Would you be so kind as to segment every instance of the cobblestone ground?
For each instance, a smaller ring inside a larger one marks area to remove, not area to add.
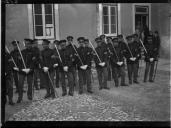
[[[139,80],[141,84],[134,84],[127,87],[117,87],[119,88],[114,87],[113,81],[107,83],[109,84],[110,90],[104,90],[98,91],[98,82],[96,77],[94,78],[93,89],[94,93],[92,94],[84,93],[83,95],[79,95],[77,91],[75,92],[74,96],[69,96],[61,97],[61,88],[56,89],[59,95],[59,98],[53,99],[48,99],[46,100],[41,98],[45,96],[45,90],[35,91],[34,97],[34,101],[28,101],[25,92],[24,96],[24,100],[21,104],[17,104],[13,106],[6,105],[6,120],[15,121],[170,121],[170,85],[169,78],[170,80],[170,75],[169,71],[163,71],[161,70],[157,72],[156,81],[153,83],[148,83],[150,82],[144,83],[142,81],[143,79],[144,69],[142,69]],[[14,101],[18,100],[17,99],[17,94],[14,95]],[[96,74],[93,75],[96,76]]]

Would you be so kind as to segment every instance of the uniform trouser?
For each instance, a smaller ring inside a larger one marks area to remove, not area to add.
[[[19,73],[15,71],[13,71],[13,77],[16,88],[17,92],[18,90],[19,78]]]
[[[108,81],[111,81],[112,77],[111,65],[109,59],[107,62],[107,67],[108,77]]]
[[[58,67],[55,71],[56,75],[55,74],[56,82],[56,87],[59,87],[59,80],[60,72],[59,74],[59,69]]]
[[[108,76],[107,67],[102,67],[104,68],[97,68],[98,79],[99,83],[99,87],[102,88],[106,88],[107,86],[107,82]]]
[[[118,86],[119,84],[119,76],[121,76],[121,85],[124,84],[125,84],[125,70],[124,66],[120,66],[122,67],[112,67],[112,72],[113,76],[112,74],[115,84],[115,86]]]
[[[44,80],[44,85],[47,92],[47,95],[50,95],[55,96],[55,89],[54,91],[55,87],[54,88],[52,84],[54,84],[53,80],[54,82],[54,76],[55,72],[54,71],[48,71],[46,74],[44,71],[43,74],[44,78],[43,76]],[[48,73],[48,72],[49,72],[49,76]]]
[[[138,63],[136,62],[132,64],[127,64],[128,72],[128,78],[130,82],[132,82],[132,78],[133,76],[133,81],[137,81],[137,75],[138,65],[137,67]]]
[[[13,87],[12,80],[12,76],[10,73],[10,75],[6,77],[6,93],[8,97],[10,103],[11,102],[13,101]]]
[[[92,87],[91,89],[91,69],[86,69],[88,70],[78,70],[79,84],[79,92],[83,92],[83,85],[85,85],[85,83],[87,84],[87,91],[91,91]],[[87,82],[84,82],[85,79],[83,78],[86,78],[86,81]]]
[[[38,88],[38,83],[39,73],[39,69],[35,69],[34,72],[34,87],[37,88]]]
[[[153,62],[146,62],[146,65],[144,77],[144,81],[148,80],[147,79],[148,73],[149,73],[149,80],[152,80],[154,72],[154,69],[155,61]],[[150,71],[150,73],[148,72]]]
[[[73,82],[75,88],[77,84],[77,75],[76,68],[74,67],[72,67],[71,72],[73,76]]]
[[[73,94],[74,90],[74,81],[72,72],[66,72],[62,71],[60,72],[61,74],[61,81],[63,94],[67,94],[67,89],[65,79],[65,75],[67,75],[69,90],[69,94]]]
[[[33,81],[34,83],[33,78],[33,73],[27,74],[28,75],[21,73],[19,73],[19,89],[18,87],[19,91],[18,89],[19,93],[18,92],[19,96],[18,99],[21,100],[22,100],[23,96],[23,90],[25,78],[28,78],[26,79],[27,81],[28,86],[27,95],[28,98],[34,98],[32,96],[33,90],[32,92],[33,86]]]

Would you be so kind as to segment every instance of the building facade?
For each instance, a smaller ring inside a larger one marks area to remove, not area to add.
[[[71,34],[74,38],[74,42],[80,36],[84,36],[92,41],[93,45],[95,45],[94,40],[98,35],[104,34],[108,36],[116,36],[120,34],[126,35],[133,34],[138,23],[145,24],[153,31],[158,30],[161,38],[161,57],[165,57],[170,58],[171,27],[171,4],[161,3],[123,3],[119,4],[115,3],[101,3],[97,4],[24,4],[6,5],[6,23],[6,43],[11,49],[11,41],[15,39],[23,42],[24,38],[29,38],[33,39],[36,38],[41,40],[45,38],[50,40],[52,42],[56,39],[64,39]],[[22,49],[24,44],[20,43]]]

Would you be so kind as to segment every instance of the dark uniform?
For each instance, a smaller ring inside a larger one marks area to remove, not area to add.
[[[56,75],[55,75],[55,81],[57,81],[55,82],[56,83],[56,87],[59,88],[59,79],[60,79],[60,72],[59,72],[59,66],[57,66],[55,67],[55,73]],[[53,49],[55,53],[56,56],[56,62],[59,63],[60,60],[59,60],[59,55],[58,56],[57,49],[58,49],[58,51],[60,50],[58,48],[59,47],[59,41],[57,40],[54,41],[54,45],[56,45],[56,48]],[[57,49],[56,48],[57,48]]]
[[[20,55],[19,52],[17,48],[15,40],[14,42],[13,40],[12,44],[14,48],[13,52],[12,50],[10,54],[13,58],[17,66],[20,64],[18,63],[19,61],[18,57],[19,59]],[[16,93],[18,93],[18,84],[19,76],[18,71],[14,70],[13,71],[13,77],[16,88]],[[16,42],[19,44],[19,41]]]
[[[77,56],[76,52],[73,47],[74,46],[76,50],[78,48],[74,45],[70,43],[74,43],[71,41],[73,41],[73,37],[72,36],[68,36],[67,39],[68,42],[71,42],[67,45],[66,49],[67,48],[71,53],[73,64],[73,66],[71,70],[74,78],[73,77],[74,81],[74,87],[78,86],[77,85],[77,78],[76,65],[76,60]]]
[[[32,46],[32,40],[28,39],[25,39],[26,49],[23,49],[21,52],[22,55],[25,63],[25,66],[24,65],[21,57],[20,55],[19,62],[20,62],[19,65],[19,95],[17,103],[20,103],[22,101],[23,95],[23,90],[25,78],[27,78],[28,88],[27,92],[27,96],[29,100],[32,100],[33,96],[33,90],[32,92],[33,86],[33,81],[34,83],[33,79],[34,65],[34,55],[32,51],[31,44]],[[30,71],[29,70],[27,74],[23,69],[25,69],[25,68],[26,65],[26,69],[29,69]]]
[[[144,77],[144,82],[148,81],[147,80],[148,74],[149,73],[149,82],[153,82],[153,78],[154,70],[155,61],[157,61],[158,54],[158,50],[157,48],[153,43],[153,39],[152,35],[148,35],[150,36],[147,36],[147,41],[145,46],[147,51],[147,53],[145,53],[145,59],[146,65]],[[150,73],[148,72],[150,71]]]
[[[138,62],[140,58],[141,51],[139,43],[135,42],[137,41],[132,41],[132,36],[128,36],[126,39],[128,40],[128,43],[126,49],[125,47],[124,56],[126,57],[127,63],[128,74],[129,84],[132,84],[132,80],[133,78],[133,82],[138,84],[139,82],[137,80],[137,76],[138,78],[137,74],[138,70],[137,72],[138,68]],[[131,60],[131,58],[136,58],[133,60]]]
[[[92,54],[91,48],[87,47],[84,46],[84,41],[85,41],[84,37],[80,37],[77,39],[79,44],[80,44],[80,47],[77,49],[79,57],[81,58],[79,59],[78,57],[77,60],[78,75],[79,79],[79,94],[82,94],[83,92],[83,85],[86,84],[87,84],[87,91],[90,93],[92,93],[91,82],[91,52]]]
[[[66,46],[66,40],[61,40],[60,43],[61,49],[59,51],[62,61],[62,64],[61,62],[59,66],[60,70],[61,77],[62,91],[63,91],[62,96],[65,96],[67,93],[67,89],[66,85],[65,76],[67,75],[68,82],[69,88],[69,90],[68,95],[73,96],[74,92],[74,82],[73,73],[73,69],[75,66],[73,63],[73,58],[71,49],[67,49]]]
[[[6,51],[5,54],[5,73],[6,85],[5,83],[6,87],[3,87],[2,90],[5,90],[5,94],[7,94],[8,95],[9,105],[14,105],[13,98],[13,91],[12,76],[12,70],[13,64],[10,54],[9,55]],[[5,99],[6,101],[6,98]]]
[[[44,48],[41,52],[41,61],[40,66],[43,71],[43,75],[45,88],[47,92],[44,98],[48,98],[50,97],[55,98],[55,88],[53,84],[54,78],[54,67],[53,67],[55,63],[55,55],[53,50],[49,48],[49,43],[51,42],[45,39],[43,39],[43,48]]]
[[[34,60],[34,70],[35,68],[34,73],[34,88],[35,86],[36,90],[39,90],[38,79],[39,78],[40,79],[39,75],[40,76],[39,62],[40,64],[40,51],[38,47],[37,46],[38,40],[36,39],[33,40],[32,50],[35,57],[33,58]]]
[[[102,44],[101,39],[97,38],[94,40],[96,41],[98,45],[95,49],[100,59],[100,61],[95,53],[94,58],[96,66],[98,76],[99,84],[99,88],[100,90],[104,88],[105,89],[110,89],[107,87],[107,83],[108,75],[107,68],[108,52],[106,48],[102,47],[101,42]],[[99,64],[102,63],[104,64]]]
[[[112,68],[113,80],[114,78],[115,86],[118,87],[119,85],[119,76],[121,76],[121,81],[120,85],[123,86],[127,86],[127,84],[125,84],[125,70],[124,57],[123,52],[119,44],[118,43],[118,38],[115,38],[111,41],[113,42],[113,46],[111,43],[110,52],[111,50],[111,55],[110,60]]]

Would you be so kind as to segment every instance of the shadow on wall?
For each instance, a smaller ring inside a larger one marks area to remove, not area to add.
[[[170,37],[168,36],[162,36],[161,39],[161,45],[160,56],[161,58],[165,58],[170,59]]]

